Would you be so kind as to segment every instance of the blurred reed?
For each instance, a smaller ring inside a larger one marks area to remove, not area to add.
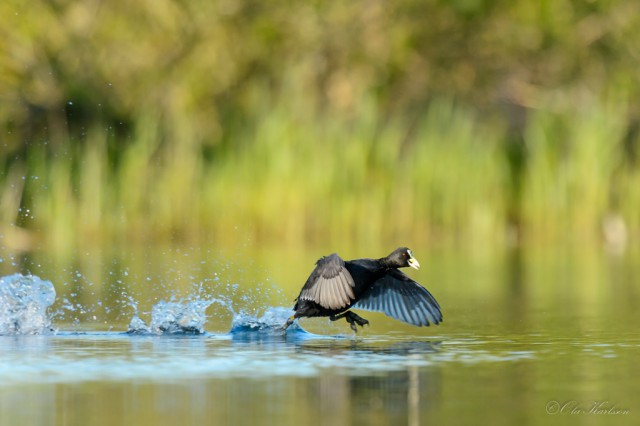
[[[0,244],[19,249],[165,241],[219,243],[255,241],[293,245],[318,244],[366,245],[380,243],[469,245],[483,248],[524,243],[588,242],[620,248],[637,238],[640,227],[640,151],[638,147],[638,2],[629,0],[596,3],[562,0],[541,3],[533,0],[496,5],[492,2],[288,2],[224,1],[86,2],[5,0],[0,8]]]
[[[247,241],[278,243],[290,245],[327,244],[367,245],[384,243],[457,244],[495,247],[519,241],[545,243],[569,239],[580,242],[599,243],[606,239],[606,219],[618,216],[624,233],[637,234],[639,205],[638,170],[625,156],[625,134],[617,104],[591,105],[576,115],[538,111],[531,116],[524,137],[527,158],[519,211],[522,221],[516,230],[507,213],[511,194],[505,147],[508,132],[498,122],[486,121],[452,102],[435,102],[412,124],[400,119],[383,119],[367,107],[357,119],[309,114],[284,104],[271,106],[252,127],[238,132],[232,149],[221,149],[208,159],[199,145],[185,134],[177,144],[162,144],[152,117],[139,123],[127,144],[118,149],[118,161],[112,161],[111,145],[117,142],[105,128],[88,129],[86,142],[70,152],[67,145],[53,148],[45,144],[30,149],[27,164],[12,163],[0,188],[4,229],[30,230],[47,245],[63,248],[104,243],[141,243],[169,241],[218,244]]]

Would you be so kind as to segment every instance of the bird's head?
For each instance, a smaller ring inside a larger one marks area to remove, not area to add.
[[[412,252],[409,248],[405,247],[401,247],[393,251],[387,258],[390,265],[396,268],[407,267],[411,267],[417,270],[420,268],[420,264],[414,257]]]

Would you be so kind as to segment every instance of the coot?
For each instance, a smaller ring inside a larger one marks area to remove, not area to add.
[[[363,326],[369,322],[349,309],[358,309],[382,312],[395,319],[417,326],[428,326],[432,323],[437,325],[443,320],[439,304],[429,291],[397,269],[408,266],[419,270],[419,263],[414,257],[411,250],[403,246],[395,250],[388,256],[378,259],[361,259],[345,261],[335,253],[321,258],[304,285],[293,308],[295,312],[284,325],[285,330],[296,318],[327,316],[333,321],[343,318],[349,323],[353,331],[357,332],[357,325]]]

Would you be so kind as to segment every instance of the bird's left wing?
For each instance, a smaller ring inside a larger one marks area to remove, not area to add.
[[[349,306],[354,297],[354,280],[346,268],[344,260],[335,253],[324,257],[317,261],[316,267],[309,277],[302,289],[298,299],[312,301],[325,308],[334,310],[343,309]]]
[[[371,288],[365,292],[352,308],[382,312],[395,319],[417,326],[427,326],[431,323],[436,324],[440,323],[443,319],[439,304],[429,291],[400,271],[396,270],[390,270],[381,278],[374,282]]]

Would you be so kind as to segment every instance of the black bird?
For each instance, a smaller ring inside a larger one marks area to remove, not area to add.
[[[332,322],[344,317],[356,333],[357,325],[364,326],[370,322],[349,310],[351,308],[382,312],[395,319],[417,326],[428,326],[432,323],[437,324],[443,320],[439,304],[427,290],[398,269],[404,267],[420,268],[419,262],[414,258],[411,250],[405,247],[400,247],[387,256],[379,259],[361,259],[345,261],[335,253],[321,258],[316,262],[316,266],[304,285],[293,309],[295,312],[282,327],[287,328],[296,318],[328,316]]]

